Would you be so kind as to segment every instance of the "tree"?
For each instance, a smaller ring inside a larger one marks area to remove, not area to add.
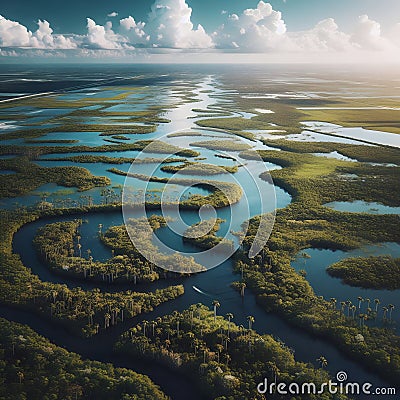
[[[374,298],[375,308],[375,312],[378,313],[378,309],[380,302],[380,301],[377,297],[375,300]]]
[[[240,291],[241,297],[244,297],[245,293],[246,284],[245,282],[241,282],[240,285]]]
[[[333,309],[337,309],[336,308],[337,299],[335,298],[331,298],[330,301],[330,303]]]
[[[317,360],[317,361],[320,365],[323,370],[328,364],[328,361],[327,360],[324,356],[320,356]]]
[[[231,313],[227,313],[226,316],[228,320],[228,338],[230,334],[230,325],[231,319],[235,318],[233,317],[235,316]]]
[[[252,326],[252,325],[255,321],[255,318],[252,316],[247,316],[248,326],[248,327],[251,332]]]
[[[361,303],[365,300],[360,296],[357,297],[358,303],[358,308],[360,311],[361,307]]]
[[[217,310],[218,307],[220,307],[220,304],[218,300],[214,300],[212,303],[214,310],[214,322],[216,322]]]
[[[388,305],[389,313],[389,319],[391,322],[392,318],[392,315],[393,309],[396,307],[392,304],[390,304]]]

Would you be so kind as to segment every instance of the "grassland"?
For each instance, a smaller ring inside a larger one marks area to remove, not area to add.
[[[275,147],[289,152],[302,153],[328,153],[336,151],[345,156],[362,162],[385,163],[390,163],[395,164],[400,162],[400,149],[392,148],[381,146],[374,146],[356,145],[339,143],[325,142],[305,142],[276,139],[271,140],[263,139],[263,143],[271,147]]]

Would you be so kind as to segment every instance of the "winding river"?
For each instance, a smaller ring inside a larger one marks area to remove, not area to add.
[[[297,360],[317,364],[316,359],[322,355],[329,359],[328,370],[334,375],[339,371],[346,371],[351,381],[370,382],[377,387],[389,386],[386,382],[363,366],[351,360],[328,342],[290,325],[279,316],[265,313],[256,303],[254,296],[248,290],[243,300],[230,286],[231,282],[239,278],[233,274],[232,260],[228,260],[218,267],[197,275],[159,281],[150,285],[136,285],[133,290],[152,290],[181,282],[185,288],[185,294],[176,300],[163,304],[150,313],[122,323],[88,340],[72,336],[63,328],[45,318],[23,311],[0,306],[0,315],[12,320],[26,324],[56,344],[89,358],[112,363],[118,366],[127,367],[150,376],[164,391],[175,399],[186,399],[190,393],[191,398],[200,400],[201,394],[185,378],[156,364],[113,353],[113,345],[121,333],[145,318],[149,320],[176,310],[182,310],[193,304],[200,302],[210,306],[213,299],[218,299],[220,303],[219,314],[234,313],[234,323],[244,324],[248,315],[254,315],[256,332],[271,334],[293,349]],[[123,223],[122,215],[119,211],[105,214],[97,213],[37,220],[24,226],[16,233],[13,243],[13,251],[20,255],[23,263],[39,276],[41,280],[66,284],[71,287],[78,286],[88,290],[97,287],[105,291],[117,291],[132,288],[132,285],[107,284],[75,280],[68,277],[56,275],[40,261],[32,244],[37,229],[53,221],[66,220],[80,217],[88,221],[81,228],[82,250],[90,248],[95,259],[104,260],[110,257],[110,251],[97,239],[97,228],[99,223],[103,223],[103,229]],[[218,87],[218,83],[214,77],[209,76],[200,81],[193,93],[197,99],[196,103],[184,102],[175,108],[171,108],[164,116],[172,122],[159,125],[157,131],[151,134],[137,135],[138,139],[162,139],[169,143],[184,147],[194,144],[194,149],[198,150],[206,163],[232,166],[233,161],[214,157],[216,152],[195,146],[197,140],[210,140],[204,137],[166,137],[165,135],[177,131],[193,129],[196,113],[191,110],[195,107],[203,109],[216,104],[224,104],[218,100],[223,97],[225,92]],[[113,165],[101,164],[77,164],[90,170],[93,174],[110,176],[113,185],[122,185],[125,179],[106,171]],[[256,177],[258,184],[266,189],[268,184],[257,176],[266,169],[280,168],[276,165],[264,163],[264,165],[248,162],[247,166]],[[176,239],[171,231],[162,233],[173,244],[178,251],[192,251],[191,246]],[[277,208],[285,207],[291,200],[289,195],[277,186],[275,190]],[[246,198],[250,206],[250,217],[259,214],[257,199],[250,195]],[[72,163],[60,161],[37,161],[42,166],[72,165]],[[200,217],[194,212],[184,212],[186,222],[197,223]],[[227,133],[220,133],[213,131],[202,130],[198,132],[221,138],[226,137]],[[256,149],[268,148],[259,141],[243,141]],[[241,201],[232,207],[232,212],[241,215],[244,205]],[[21,200],[28,205],[38,201],[38,197],[28,196],[29,200]],[[222,218],[228,219],[227,210],[221,208],[217,213]],[[117,156],[134,157],[138,152],[123,152]],[[101,201],[97,190],[92,190],[95,201]],[[126,172],[129,167],[128,163],[116,166]],[[208,179],[224,180],[229,177],[219,175]],[[77,200],[81,194],[74,192],[67,195]],[[171,176],[157,169],[157,176]],[[93,145],[101,144],[94,133]],[[146,173],[147,164],[137,173]],[[240,167],[236,177],[240,182],[241,172]],[[222,225],[221,232],[226,232],[226,226]],[[5,206],[12,206],[17,198]],[[192,288],[201,288],[201,293]],[[155,184],[156,188],[164,186]],[[246,184],[243,188],[246,193]]]

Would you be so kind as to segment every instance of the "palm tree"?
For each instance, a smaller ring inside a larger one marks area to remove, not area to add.
[[[252,316],[247,316],[248,326],[248,327],[251,332],[252,326],[252,325],[255,321],[255,318]]]
[[[350,314],[350,309],[352,305],[352,303],[349,299],[348,301],[347,299],[346,304],[348,308],[347,315],[349,318]]]
[[[19,371],[17,374],[17,375],[19,379],[19,383],[21,384],[23,379],[24,379],[24,375],[23,372]]]
[[[380,301],[377,297],[376,299],[374,299],[375,306],[375,310],[376,314],[378,312],[378,308],[380,303]]]
[[[370,303],[371,301],[368,297],[367,299],[366,297],[365,302],[367,302],[367,308],[370,308]]]
[[[364,321],[364,314],[359,313],[361,314],[359,314],[360,328],[362,328]]]
[[[353,305],[351,306],[352,316],[353,320],[355,318],[355,314],[356,310],[357,309],[355,305]]]
[[[146,338],[146,329],[148,322],[149,321],[144,320],[142,321],[143,327],[143,334]]]
[[[320,356],[317,360],[317,361],[320,365],[323,370],[328,364],[328,361],[327,360],[324,356]]]
[[[244,297],[245,295],[246,284],[245,282],[241,282],[239,288],[240,286],[240,291],[241,297]]]
[[[388,309],[389,308],[385,306],[382,308],[383,312],[383,320],[386,320],[386,316]]]
[[[346,302],[342,301],[340,302],[341,308],[341,313],[344,314],[344,310],[346,305]]]
[[[337,299],[335,298],[331,298],[330,301],[331,304],[333,309],[337,309],[336,308]]]
[[[233,317],[235,316],[231,313],[227,313],[226,316],[228,320],[228,338],[230,334],[230,323],[231,319],[235,318]]]
[[[392,304],[390,304],[388,305],[389,313],[389,319],[391,322],[392,318],[392,315],[393,309],[396,307]]]
[[[216,322],[217,310],[218,307],[220,307],[220,304],[218,300],[214,300],[212,303],[214,310],[214,322]]]
[[[357,297],[358,303],[358,308],[360,311],[361,305],[361,303],[365,300],[360,296]]]

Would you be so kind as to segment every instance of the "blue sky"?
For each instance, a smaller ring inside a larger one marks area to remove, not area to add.
[[[16,1],[2,0],[0,10],[0,14],[7,18],[18,21],[32,30],[35,29],[35,24],[38,19],[45,19],[51,22],[54,31],[58,33],[84,33],[86,17],[90,17],[100,23],[104,23],[107,19],[107,14],[115,11],[119,13],[119,17],[126,17],[131,15],[138,20],[145,20],[154,0],[115,0],[111,1],[81,0],[72,0],[56,2],[52,0],[20,0]],[[302,30],[309,28],[324,18],[333,17],[345,29],[350,29],[353,22],[359,15],[366,14],[386,25],[390,25],[400,22],[400,0],[286,0],[271,0],[270,2],[276,10],[282,11],[289,29]],[[257,5],[257,1],[251,0],[187,0],[188,5],[193,9],[192,20],[194,24],[201,23],[206,29],[213,30],[222,22],[221,11],[225,10],[231,13],[237,13],[246,8],[253,8]]]
[[[68,58],[75,57],[131,57],[156,54],[173,54],[174,58],[177,52],[217,54],[267,54],[274,57],[291,54],[295,58],[320,59],[322,54],[336,60],[339,53],[362,59],[370,58],[372,53],[380,52],[380,58],[386,60],[400,59],[400,0],[272,0],[268,1],[246,0],[146,0],[136,1],[116,0],[112,1],[74,0],[59,2],[52,0],[21,0],[15,1],[3,0],[0,12],[0,56],[12,57],[31,56]]]

